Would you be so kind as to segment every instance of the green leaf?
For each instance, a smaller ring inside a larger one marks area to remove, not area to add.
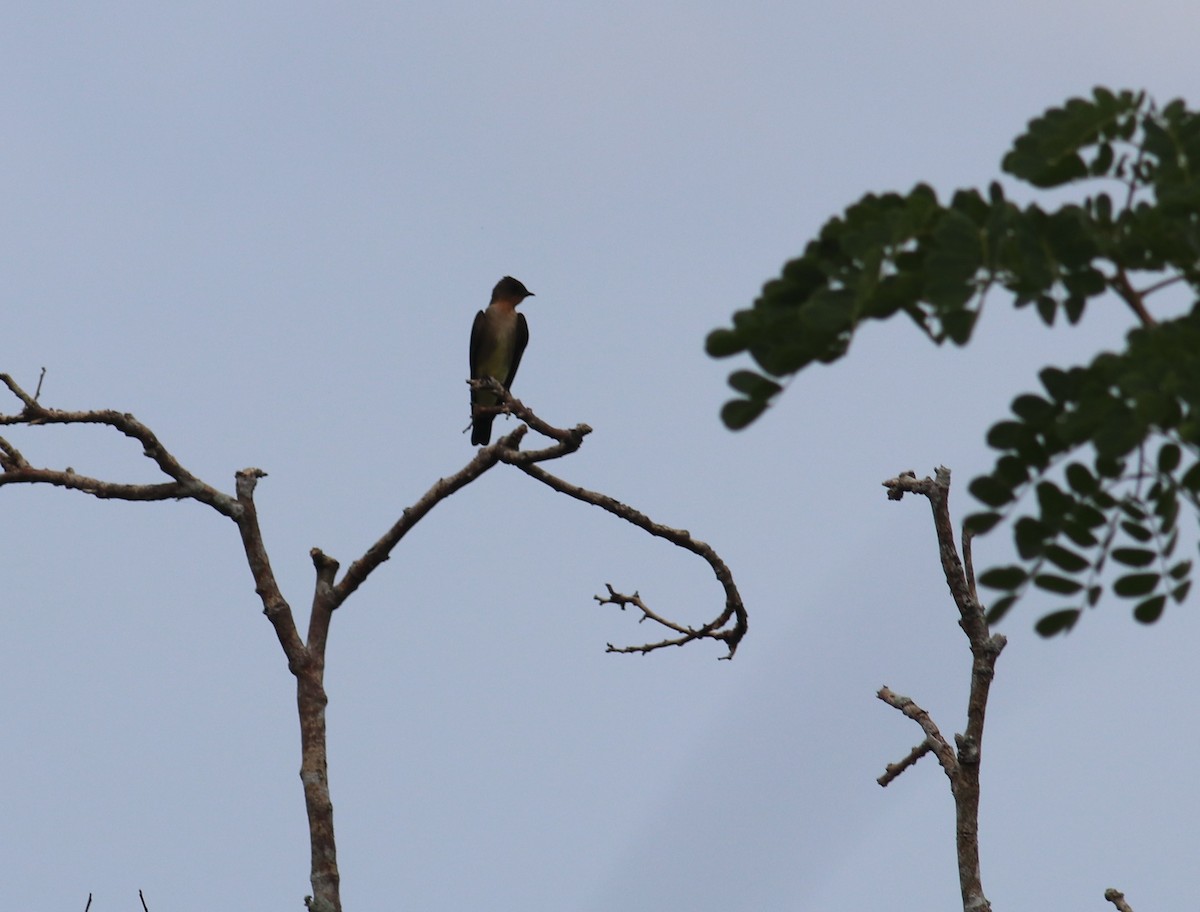
[[[1024,421],[1031,424],[1047,422],[1053,418],[1057,410],[1055,406],[1040,396],[1029,394],[1024,394],[1014,398],[1010,410]]]
[[[954,310],[942,313],[941,322],[945,336],[956,345],[965,345],[969,340],[978,316],[976,312],[968,310]]]
[[[965,522],[966,528],[976,535],[981,535],[989,531],[1002,520],[1002,514],[995,512],[984,512],[973,514],[968,516]]]
[[[1096,176],[1105,176],[1113,164],[1115,156],[1111,143],[1105,142],[1099,146],[1096,157],[1094,158],[1089,167],[1089,174]]]
[[[987,435],[987,444],[994,449],[1003,450],[1015,449],[1028,441],[1030,433],[1024,424],[1014,421],[1002,421],[992,426]]]
[[[1004,158],[1002,166],[1005,171],[1042,188],[1054,187],[1087,176],[1089,170],[1080,154],[1081,150],[1108,133],[1121,110],[1079,98],[1072,98],[1061,108],[1050,108],[1029,123],[1026,133],[1016,138],[1012,149]]]
[[[1106,478],[1115,479],[1119,477],[1123,473],[1125,465],[1124,460],[1111,455],[1098,455],[1095,460],[1095,466],[1097,473]]]
[[[1147,549],[1131,548],[1126,547],[1113,549],[1111,553],[1112,558],[1118,562],[1128,566],[1139,567],[1149,566],[1157,557],[1156,552]]]
[[[1044,519],[1049,523],[1057,526],[1064,515],[1074,507],[1075,503],[1074,499],[1065,493],[1055,484],[1049,481],[1040,481],[1036,487],[1036,494]]]
[[[1099,542],[1098,538],[1088,530],[1087,526],[1076,521],[1064,523],[1062,530],[1065,535],[1075,544],[1084,548],[1096,546]]]
[[[1077,621],[1081,613],[1080,609],[1063,609],[1042,617],[1035,625],[1036,631],[1042,636],[1047,638],[1058,634],[1070,631]]]
[[[766,402],[743,399],[734,399],[726,402],[721,411],[721,419],[730,430],[740,430],[745,428],[761,415],[767,407]]]
[[[1030,560],[1042,554],[1049,534],[1046,524],[1030,517],[1021,517],[1014,526],[1014,537],[1018,552],[1021,558],[1025,560]]]
[[[1191,581],[1189,580],[1184,582],[1171,591],[1171,597],[1178,603],[1182,603],[1186,597],[1191,585]]]
[[[1082,583],[1072,579],[1053,574],[1042,573],[1035,576],[1033,582],[1039,588],[1047,591],[1065,595],[1072,595],[1080,591],[1084,588]]]
[[[1181,450],[1179,446],[1173,443],[1166,443],[1160,448],[1158,456],[1158,468],[1161,473],[1172,473],[1179,465],[1181,461]]]
[[[1171,578],[1177,581],[1186,577],[1190,573],[1192,565],[1192,560],[1184,560],[1171,567],[1168,573]]]
[[[1153,538],[1153,533],[1141,525],[1130,521],[1122,521],[1120,525],[1123,531],[1132,538],[1143,543],[1149,541]]]
[[[762,400],[767,400],[782,390],[780,385],[755,372],[747,370],[740,370],[732,373],[728,380],[729,385],[737,391],[743,393],[751,399]]]
[[[1053,326],[1058,306],[1056,299],[1049,295],[1045,294],[1038,294],[1035,299],[1035,304],[1037,312],[1040,318],[1046,326]]]
[[[972,280],[983,263],[983,249],[980,228],[966,215],[954,209],[945,209],[932,232],[930,249],[925,261],[924,276],[924,298],[940,310],[947,311],[960,310],[971,298],[976,290]]]
[[[1087,494],[1096,490],[1098,483],[1094,475],[1083,465],[1077,462],[1071,462],[1066,469],[1066,479],[1071,488],[1078,493]]]
[[[706,351],[711,357],[720,358],[735,355],[745,350],[746,345],[739,333],[728,329],[716,329],[708,334],[705,344]]]
[[[1087,528],[1094,529],[1098,528],[1106,524],[1107,519],[1103,513],[1099,510],[1086,504],[1081,504],[1077,506],[1074,514],[1076,519]]]
[[[994,477],[1014,488],[1029,480],[1030,475],[1028,466],[1019,456],[1012,454],[1006,454],[998,459],[993,472]]]
[[[1046,367],[1039,374],[1039,380],[1052,398],[1061,403],[1073,398],[1077,385],[1074,377],[1061,369],[1050,367]]]
[[[1045,550],[1045,557],[1061,569],[1071,573],[1077,573],[1091,566],[1089,561],[1077,553],[1057,544],[1050,544]]]
[[[1200,460],[1190,467],[1180,480],[1181,486],[1191,491],[1200,493]]]
[[[1028,579],[1028,575],[1024,568],[1014,565],[990,569],[981,575],[978,580],[978,584],[992,589],[1013,590],[1019,587]]]
[[[1173,529],[1178,516],[1179,508],[1179,500],[1174,494],[1164,491],[1155,503],[1154,512],[1160,519],[1160,531],[1166,533]]]
[[[1157,586],[1161,577],[1159,573],[1142,573],[1138,574],[1128,574],[1117,579],[1113,585],[1113,591],[1123,597],[1134,597],[1146,595],[1153,591]]]
[[[989,624],[996,624],[1005,616],[1016,601],[1018,597],[1016,594],[1004,596],[996,600],[986,612],[986,619]]]
[[[1167,599],[1166,595],[1157,595],[1140,602],[1134,609],[1134,615],[1137,620],[1145,624],[1150,624],[1156,622],[1162,614]]]
[[[969,486],[970,492],[980,501],[989,507],[1001,507],[1015,498],[1012,489],[989,476],[983,476],[972,481]]]

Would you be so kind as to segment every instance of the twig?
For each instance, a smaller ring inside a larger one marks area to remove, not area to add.
[[[1175,275],[1152,284],[1136,292],[1143,299],[1147,296],[1172,285],[1186,280],[1185,275]]]
[[[972,543],[974,532],[964,523],[962,527],[962,558],[969,591],[972,600],[978,601],[976,582],[973,564]]]
[[[725,608],[716,618],[698,628],[663,623],[656,615],[648,617],[682,634],[664,641],[636,646],[616,647],[609,643],[607,651],[623,653],[645,653],[669,646],[679,646],[696,639],[708,638],[723,641],[730,651],[722,658],[731,659],[748,628],[747,613],[729,568],[711,546],[693,538],[687,530],[677,529],[656,523],[643,513],[606,495],[591,491],[547,473],[538,466],[518,463],[518,467],[527,474],[557,491],[579,500],[599,507],[657,537],[662,538],[703,558],[710,566],[726,594]],[[610,599],[596,598],[603,604],[617,595],[609,585]],[[633,597],[620,597],[632,602]],[[731,620],[734,626],[727,627]]]
[[[907,755],[897,763],[889,764],[885,767],[885,773],[876,780],[881,787],[885,787],[893,781],[905,770],[913,765],[922,757],[931,751],[934,746],[928,738],[919,744],[913,747]]]
[[[1151,326],[1156,325],[1157,321],[1146,309],[1142,294],[1134,289],[1122,265],[1117,265],[1114,275],[1108,279],[1110,285],[1122,300],[1126,303],[1139,319],[1143,326]]]
[[[138,894],[142,904],[144,912],[148,912],[148,908],[141,889],[139,889]]]
[[[40,395],[44,378],[46,374],[46,368],[43,366],[40,371],[38,382],[32,400],[37,401]]]
[[[84,912],[89,912],[93,897],[91,892],[90,894],[89,892],[87,901]]]
[[[952,749],[928,713],[910,698],[895,693],[885,686],[877,692],[877,698],[898,710],[918,724],[926,735],[927,750],[934,753],[947,776],[953,781],[959,770],[959,763]],[[912,763],[902,764],[909,767]]]

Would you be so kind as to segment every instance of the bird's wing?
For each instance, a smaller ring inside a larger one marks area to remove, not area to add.
[[[470,341],[469,357],[470,377],[474,379],[479,379],[478,370],[481,352],[481,348],[484,332],[485,316],[483,311],[478,311],[473,323]]]
[[[526,320],[524,314],[517,314],[516,338],[513,353],[511,369],[504,384],[506,389],[510,387],[514,379],[524,351],[528,343],[529,333]]]

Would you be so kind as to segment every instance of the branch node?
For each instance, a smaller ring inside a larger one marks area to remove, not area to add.
[[[1104,898],[1113,904],[1119,912],[1132,912],[1131,906],[1126,902],[1124,894],[1114,888],[1107,888],[1104,894]]]
[[[235,472],[235,487],[238,500],[243,501],[251,499],[258,480],[267,477],[268,473],[259,468],[249,467]]]

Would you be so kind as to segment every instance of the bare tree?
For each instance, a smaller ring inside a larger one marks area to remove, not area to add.
[[[189,500],[205,505],[231,520],[237,528],[258,595],[296,682],[302,749],[300,772],[310,828],[312,896],[305,898],[311,912],[341,912],[339,878],[327,766],[324,675],[326,646],[333,614],[388,556],[404,537],[435,506],[501,462],[512,466],[555,490],[602,509],[703,558],[709,564],[726,594],[723,608],[714,619],[696,628],[675,622],[649,608],[637,594],[621,595],[608,586],[608,595],[594,597],[603,604],[634,605],[646,620],[669,631],[663,640],[632,646],[608,646],[608,651],[645,653],[704,639],[721,641],[731,659],[747,629],[747,614],[730,571],[714,550],[685,531],[658,524],[642,513],[606,495],[581,488],[546,472],[538,464],[574,453],[591,430],[585,423],[566,430],[549,426],[492,379],[470,383],[498,395],[497,410],[514,414],[524,423],[492,445],[480,448],[462,469],[435,482],[421,497],[404,509],[394,523],[339,576],[340,562],[315,546],[310,552],[316,576],[307,635],[301,638],[288,600],[278,586],[262,537],[254,497],[256,485],[267,473],[253,466],[236,472],[232,496],[194,476],[134,415],[113,410],[65,411],[40,405],[41,380],[32,396],[5,373],[0,380],[21,404],[20,412],[0,415],[0,426],[104,425],[134,440],[167,479],[156,484],[133,484],[88,477],[69,468],[53,469],[32,465],[12,443],[0,436],[0,485],[43,484],[72,489],[97,498],[136,501]],[[551,439],[551,445],[537,450],[519,449],[529,428]]]
[[[918,479],[911,469],[884,482],[890,500],[900,500],[907,493],[922,495],[930,501],[943,572],[959,614],[959,625],[967,636],[972,656],[971,678],[965,732],[954,736],[953,748],[928,713],[909,697],[897,694],[884,685],[877,693],[878,698],[916,722],[926,737],[897,762],[888,765],[877,781],[884,788],[926,754],[933,753],[948,778],[956,810],[956,846],[960,886],[964,912],[990,912],[992,906],[984,895],[980,868],[978,819],[982,746],[987,703],[996,661],[1006,644],[1005,636],[991,633],[983,605],[978,600],[972,557],[970,532],[964,528],[961,555],[956,544],[949,509],[950,469],[938,467],[933,478]],[[1120,892],[1109,888],[1104,895],[1121,912],[1133,912]]]

